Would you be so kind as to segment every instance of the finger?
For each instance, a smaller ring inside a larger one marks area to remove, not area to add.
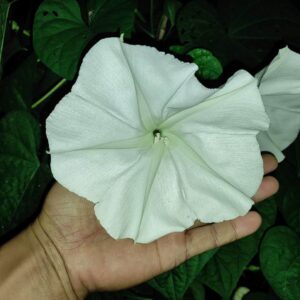
[[[148,258],[143,260],[148,264],[147,269],[143,265],[144,274],[144,278],[148,279],[167,271],[177,266],[186,260],[196,255],[204,252],[210,249],[229,243],[246,236],[256,231],[259,227],[261,223],[261,218],[259,214],[255,212],[250,212],[246,215],[232,220],[190,229],[184,232],[171,233],[147,245],[139,245],[142,249],[143,256]],[[136,248],[139,252],[141,249]]]
[[[277,192],[279,188],[279,185],[278,180],[271,176],[267,176],[265,177],[264,177],[260,186],[258,190],[254,196],[252,198],[255,203],[256,203],[260,202],[276,193]]]
[[[262,155],[263,161],[264,174],[267,174],[275,170],[278,166],[278,162],[274,156],[270,154],[264,154]]]
[[[192,229],[186,231],[186,257],[187,259],[201,253],[214,248],[219,247],[226,244],[242,238],[247,236],[253,233],[258,229],[261,224],[261,218],[259,214],[255,212],[251,211],[247,215],[239,217],[233,220],[223,222],[209,225]]]

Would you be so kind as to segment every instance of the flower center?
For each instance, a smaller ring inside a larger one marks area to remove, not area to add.
[[[154,131],[152,132],[154,137],[158,136],[159,135],[160,136],[161,135],[161,131],[158,129],[154,129],[156,130],[152,130]]]
[[[163,136],[162,137],[162,133],[160,129],[155,129],[154,131],[153,129],[153,133],[152,131],[154,138],[154,144],[159,142],[161,141],[165,144],[167,144],[168,138]]]

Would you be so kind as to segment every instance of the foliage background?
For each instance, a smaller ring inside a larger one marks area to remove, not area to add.
[[[125,35],[125,42],[146,44],[174,54],[182,60],[193,61],[199,65],[198,79],[208,87],[220,86],[236,69],[244,68],[253,74],[268,64],[280,48],[286,45],[300,54],[300,5],[298,1],[276,0],[217,0],[211,1],[143,0],[43,0],[16,0],[11,2],[0,0],[0,178],[0,242],[4,243],[20,231],[35,218],[40,210],[45,195],[53,182],[49,164],[44,124],[47,116],[64,94],[68,92],[74,82],[82,57],[95,42],[104,37]],[[252,236],[193,258],[175,269],[139,286],[125,291],[110,293],[95,293],[87,299],[179,299],[212,300],[216,299],[270,300],[274,299],[295,300],[300,299],[300,137],[285,151],[286,158],[275,174],[281,184],[279,193],[267,201],[254,207],[262,214],[264,220],[261,228]]]

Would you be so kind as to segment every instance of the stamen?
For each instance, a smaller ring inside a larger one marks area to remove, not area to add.
[[[154,143],[158,143],[161,139],[162,138],[161,133],[162,132],[158,129],[155,129],[154,131],[153,129]]]

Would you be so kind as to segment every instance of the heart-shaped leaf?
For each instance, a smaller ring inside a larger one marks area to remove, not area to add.
[[[202,272],[199,277],[200,282],[201,282],[208,286],[219,294],[225,299],[229,299],[239,280],[245,268],[258,251],[259,242],[263,232],[275,222],[276,212],[277,211],[275,199],[270,199],[256,206],[263,218],[263,223],[260,229],[254,234],[235,242],[222,247],[208,263]]]
[[[177,267],[173,270],[158,276],[148,282],[151,286],[161,293],[162,295],[168,299],[176,300],[180,300],[190,285],[206,264],[215,254],[217,250],[211,250],[199,255],[194,257],[182,264]]]
[[[35,101],[50,90],[60,78],[49,69],[45,67],[42,63],[37,60],[36,56],[33,54],[27,57],[10,75],[5,77],[0,83],[0,112],[4,114],[8,113],[14,110],[22,110],[29,111],[33,101]]]
[[[20,206],[33,178],[34,178],[40,166],[39,160],[37,156],[37,150],[39,143],[39,125],[32,116],[24,112],[13,112],[4,117],[0,122],[0,138],[1,142],[0,159],[0,226],[0,236],[8,231],[11,227],[11,223],[16,221],[16,215]]]
[[[279,202],[280,202],[279,209],[288,225],[296,232],[300,235],[300,188],[299,184],[295,185],[292,185],[287,189],[285,193],[281,198]]]
[[[299,41],[300,15],[299,11],[288,1],[275,0],[257,1],[247,1],[247,5],[242,1],[234,0],[220,1],[218,9],[209,2],[204,0],[191,1],[180,11],[177,24],[180,40],[192,49],[195,48],[204,48],[213,52],[221,61],[224,66],[231,62],[238,61],[250,68],[254,68],[263,61],[272,48],[275,42],[283,39],[291,43],[296,43]]]
[[[200,282],[196,281],[195,281],[190,285],[189,289],[192,295],[194,300],[205,300],[205,288]]]
[[[205,79],[212,80],[216,79],[222,74],[223,70],[222,66],[219,60],[209,51],[204,49],[198,48],[197,48],[188,52],[187,54],[193,58],[194,63],[198,65],[199,69],[198,69],[197,73],[201,78]]]
[[[300,299],[300,239],[297,234],[287,227],[281,226],[277,226],[268,231],[262,242],[260,250],[260,262],[262,271],[265,277],[279,297],[284,300],[291,300]]]
[[[128,35],[130,34],[133,28],[135,0],[126,0],[108,1],[104,0],[98,1],[89,1],[87,5],[88,21],[88,25],[83,21],[79,5],[76,0],[68,0],[64,1],[56,0],[45,0],[40,6],[36,12],[33,29],[33,42],[35,50],[39,58],[52,70],[59,75],[67,79],[72,79],[76,73],[83,50],[91,39],[100,33],[121,31]]]

